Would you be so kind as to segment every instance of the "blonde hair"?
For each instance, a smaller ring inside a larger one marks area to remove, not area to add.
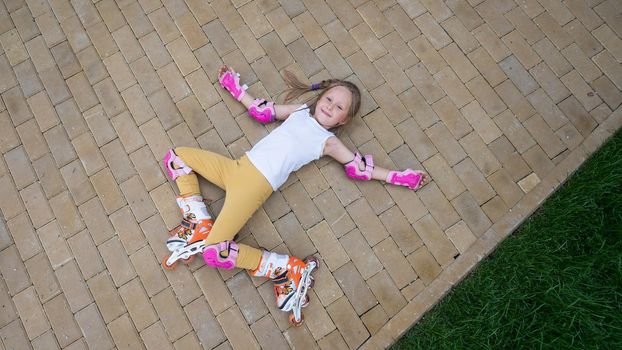
[[[310,112],[314,114],[317,101],[321,99],[324,94],[331,88],[338,86],[344,87],[350,91],[352,96],[350,107],[342,125],[347,124],[359,112],[361,101],[361,94],[359,88],[354,84],[348,81],[339,79],[331,79],[323,80],[317,84],[308,85],[302,82],[292,73],[286,70],[284,73],[284,79],[289,87],[285,98],[285,102],[290,101],[308,92],[318,90],[323,90],[309,106]]]

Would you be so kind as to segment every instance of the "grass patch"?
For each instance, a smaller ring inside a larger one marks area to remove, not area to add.
[[[398,342],[391,349],[622,349],[622,131],[618,133],[589,160],[529,219],[461,283]]]

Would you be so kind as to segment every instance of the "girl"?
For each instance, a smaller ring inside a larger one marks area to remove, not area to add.
[[[285,182],[291,172],[324,155],[330,156],[343,164],[347,176],[360,180],[382,180],[392,184],[406,186],[415,191],[428,181],[425,173],[408,169],[404,171],[391,171],[374,165],[371,155],[362,156],[349,150],[330,130],[345,124],[353,118],[359,110],[361,97],[359,89],[350,82],[334,79],[326,80],[308,87],[287,71],[285,77],[290,88],[286,102],[309,91],[322,90],[318,98],[310,105],[277,105],[263,99],[255,99],[246,92],[246,85],[240,86],[239,75],[231,68],[224,66],[219,69],[219,83],[248,109],[249,115],[261,123],[268,123],[279,119],[285,121],[239,159],[235,160],[204,150],[181,147],[169,151],[162,161],[170,178],[176,181],[180,192],[177,202],[181,210],[183,219],[176,233],[167,240],[167,247],[174,253],[163,262],[164,268],[173,268],[178,260],[187,261],[195,254],[202,252],[206,264],[221,268],[231,269],[235,267],[249,269],[252,276],[263,276],[272,279],[278,308],[285,311],[294,311],[289,320],[296,325],[302,324],[300,309],[308,304],[307,290],[312,284],[311,271],[319,265],[313,256],[304,261],[298,258],[258,249],[232,241],[235,235],[267,198]],[[224,206],[214,222],[208,213],[199,190],[198,179],[195,172],[226,191]]]

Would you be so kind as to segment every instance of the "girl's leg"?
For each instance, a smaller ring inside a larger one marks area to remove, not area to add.
[[[264,203],[273,191],[272,187],[262,174],[254,167],[246,157],[242,157],[236,164],[235,170],[228,173],[225,180],[227,191],[224,204],[205,242],[205,246],[232,240],[260,206]],[[256,269],[261,259],[262,250],[245,245],[240,244],[235,267],[250,269]]]
[[[198,174],[222,189],[226,189],[226,183],[225,179],[228,175],[235,167],[236,161],[229,158],[210,151],[186,147],[177,147],[174,152],[184,161],[184,163],[196,173],[192,173],[177,177],[176,182],[180,192],[180,196],[200,195],[198,179],[196,174]]]

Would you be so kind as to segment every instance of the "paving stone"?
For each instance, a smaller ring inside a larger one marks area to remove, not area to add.
[[[32,341],[31,344],[34,349],[60,349],[57,344],[55,337],[51,329],[50,329],[43,334]]]
[[[342,350],[349,349],[343,338],[340,334],[338,330],[335,330],[325,337],[318,341],[318,345],[319,345],[321,349],[344,349]],[[382,309],[378,305],[377,308]]]
[[[536,114],[531,118],[524,123],[524,125],[538,143],[542,146],[544,150],[547,154],[551,158],[563,151],[564,147],[558,137],[552,133],[551,129],[545,124],[544,120],[540,115]]]
[[[43,305],[53,331],[60,346],[67,346],[77,340],[82,336],[80,329],[78,327],[64,295],[60,294],[53,299]]]
[[[37,126],[35,121],[32,119],[15,128],[23,142],[23,146],[27,154],[30,161],[35,160],[46,154],[49,150],[48,146],[42,134]]]
[[[438,263],[443,266],[453,261],[458,253],[456,249],[438,225],[431,215],[427,215],[417,222],[414,226],[415,229],[419,234],[426,246],[435,258]],[[397,287],[401,287],[399,283]]]
[[[501,169],[487,178],[495,190],[503,200],[508,207],[510,208],[514,206],[522,196],[520,188],[511,179],[505,170]]]
[[[141,332],[158,320],[158,317],[138,278],[135,278],[118,289],[120,295],[134,324],[139,332]],[[162,329],[162,334],[164,334]]]
[[[9,295],[13,296],[30,286],[31,284],[29,276],[24,264],[21,259],[15,246],[11,246],[0,252],[0,271],[6,284]],[[12,305],[10,309],[7,306],[8,311],[12,309]]]
[[[429,251],[427,247],[423,246],[413,253],[408,256],[408,260],[417,272],[422,282],[428,285],[440,274],[442,270],[439,264],[432,255]]]
[[[184,310],[200,342],[204,346],[212,348],[226,340],[225,336],[215,317],[209,307],[205,299],[199,298],[185,306]],[[255,322],[251,327],[258,325]]]
[[[63,19],[59,18],[61,27],[63,31],[67,36],[67,40],[75,52],[78,52],[91,44],[91,42],[87,33],[80,22],[77,16],[73,15]],[[69,4],[66,1],[65,4]]]
[[[479,237],[486,232],[489,227],[492,226],[492,222],[486,216],[478,204],[469,192],[464,192],[452,201],[452,204],[465,222],[476,236]]]
[[[328,307],[327,310],[344,339],[350,348],[357,348],[369,337],[369,333],[363,324],[357,316],[353,308],[346,297],[342,297]]]
[[[537,186],[537,184],[540,183],[540,179],[537,175],[536,173],[533,173],[521,180],[518,184],[521,189],[526,193],[527,193]]]
[[[429,42],[424,35],[421,35],[409,43],[409,45],[423,64],[432,75],[440,71],[447,66],[447,64],[440,54],[432,46]]]
[[[523,157],[536,174],[544,178],[544,176],[554,169],[554,165],[548,157],[542,150],[538,145],[536,145],[526,152]]]
[[[31,113],[26,102],[26,99],[23,94],[19,86],[16,86],[11,89],[7,91],[2,94],[2,98],[10,117],[13,122],[14,126],[19,125],[33,117]]]
[[[622,86],[622,69],[615,59],[611,54],[606,51],[601,52],[592,59],[599,67],[608,78],[620,89]]]
[[[0,113],[0,126],[2,131],[0,145],[0,151],[5,152],[14,148],[20,144],[20,139],[18,134],[13,126],[8,113],[5,111]]]
[[[232,307],[216,317],[222,327],[227,338],[232,345],[233,348],[239,348],[243,347],[253,349],[260,349],[259,345],[248,326],[245,322],[238,307]]]
[[[535,112],[534,108],[521,93],[513,83],[508,79],[496,87],[495,90],[505,103],[521,122],[523,122],[531,117]]]
[[[44,89],[44,88],[39,78],[31,61],[27,60],[20,63],[14,67],[14,71],[20,86],[25,97],[29,97]]]
[[[496,196],[482,206],[482,208],[486,214],[491,220],[491,221],[495,222],[501,218],[507,211],[508,207],[500,196]]]
[[[494,190],[486,180],[485,177],[470,158],[466,158],[458,164],[453,167],[453,169],[462,182],[473,196],[477,202],[480,205],[486,202],[495,195]]]
[[[507,18],[516,28],[529,44],[532,45],[536,42],[544,37],[544,34],[537,26],[532,20],[525,12],[521,6],[519,6],[510,11],[505,15]]]
[[[279,233],[292,255],[301,257],[305,257],[314,254],[317,250],[294,214],[291,212],[274,222],[274,226]]]
[[[426,69],[427,65],[424,66],[422,63],[418,63],[406,71],[407,74],[419,91],[425,98],[428,103],[432,103],[445,96],[445,93],[438,84],[438,83]]]
[[[87,283],[92,293],[99,310],[104,321],[104,322],[109,323],[127,312],[118,291],[114,285],[112,279],[107,271],[104,271],[87,280]]]
[[[28,337],[24,330],[21,320],[15,320],[8,325],[0,329],[0,337],[2,338],[4,345],[10,349],[19,349],[26,348],[30,347]]]
[[[62,289],[67,298],[71,311],[75,313],[84,308],[93,302],[93,299],[90,292],[77,267],[75,262],[71,261],[55,270],[55,274]]]
[[[427,185],[419,191],[419,196],[424,205],[440,224],[442,228],[446,228],[459,220],[458,215],[450,205],[447,199],[435,183]]]
[[[96,305],[94,303],[76,313],[75,318],[80,328],[89,347],[90,348],[99,349],[97,348],[106,349],[113,346],[113,341],[104,322],[100,315]]]
[[[406,108],[409,113],[422,128],[426,128],[437,122],[439,118],[431,107],[425,100],[416,88],[411,88],[400,95],[399,98]],[[397,107],[400,112],[403,107],[402,105],[392,101],[392,99],[389,95],[388,103]],[[390,113],[390,115],[398,115],[401,113],[397,112],[398,113]]]
[[[598,68],[582,50],[577,44],[573,43],[561,51],[563,55],[567,58],[570,63],[579,73],[586,81],[590,82],[599,77],[602,73]]]
[[[0,35],[0,42],[6,54],[6,57],[11,65],[14,66],[23,61],[27,59],[28,53],[22,41],[19,36],[17,29],[12,29]]]
[[[459,144],[453,137],[447,128],[443,123],[437,123],[426,130],[426,133],[430,138],[440,153],[448,162],[451,167],[466,157],[466,154]]]
[[[467,251],[467,250],[472,244],[476,242],[477,238],[469,228],[467,224],[463,221],[459,221],[459,222],[445,231],[445,232],[456,248],[461,254]],[[418,264],[413,264],[416,271]]]
[[[4,157],[9,171],[16,185],[18,190],[20,190],[34,182],[36,179],[35,174],[29,160],[24,148],[20,146],[5,153]]]
[[[434,77],[442,88],[447,94],[448,96],[457,107],[460,108],[467,104],[474,98],[462,83],[458,79],[457,75],[455,73],[451,68],[448,67],[435,74]]]
[[[271,316],[267,315],[258,321],[254,323],[250,326],[253,333],[259,344],[261,348],[282,349],[288,349],[289,347],[283,336]]]
[[[506,110],[507,108],[501,99],[494,91],[486,82],[480,75],[467,83],[466,85],[469,90],[479,102],[481,106],[486,112],[489,116],[493,117]]]
[[[486,50],[494,60],[495,62],[499,62],[511,54],[509,50],[487,24],[483,24],[474,30],[473,29],[473,34]]]
[[[159,321],[150,326],[146,329],[140,333],[141,338],[145,344],[147,349],[153,349],[157,348],[174,350],[174,349],[163,328],[162,323]]]
[[[45,252],[42,251],[24,263],[34,287],[41,302],[45,303],[55,296],[61,293],[61,290],[55,277],[49,261]]]
[[[593,34],[601,43],[618,61],[622,58],[622,41],[612,29],[607,25],[603,25],[598,28],[592,32]]]
[[[516,181],[529,173],[529,169],[523,158],[516,151],[509,141],[505,137],[501,137],[490,144],[490,149],[497,159],[501,159],[501,163],[503,164],[503,168],[507,170],[514,181]]]
[[[45,92],[40,92],[28,98],[28,103],[33,113],[39,127],[43,132],[58,124],[59,120],[58,116],[55,112],[51,102]],[[58,108],[60,108],[60,104]]]
[[[615,20],[615,16],[617,5],[616,7],[615,2],[607,1],[597,5],[594,9],[599,16],[611,27],[615,30],[615,32],[619,34],[621,29],[619,24]]]
[[[144,346],[137,332],[130,319],[127,315],[123,315],[123,316],[119,318],[108,324],[108,328],[115,343],[119,349],[144,349]]]
[[[38,228],[44,225],[54,218],[54,215],[48,203],[47,202],[41,187],[39,183],[35,182],[27,187],[20,191],[21,198],[35,228]]]
[[[407,302],[391,279],[386,270],[384,270],[374,276],[368,281],[370,288],[389,317],[390,317],[396,314],[405,306]]]
[[[33,226],[26,213],[23,213],[6,222],[6,228],[10,231],[16,246],[23,260],[27,260],[41,252],[42,248],[41,244],[35,233]]]
[[[187,320],[180,305],[175,299],[172,289],[169,288],[156,295],[152,298],[152,302],[168,335],[169,339],[176,340],[191,330],[190,324]]]
[[[479,71],[486,80],[492,87],[496,86],[507,78],[505,74],[499,67],[495,62],[488,52],[483,47],[479,47],[466,55],[468,58]]]
[[[45,88],[49,95],[52,102],[56,104],[65,100],[71,97],[71,95],[63,78],[60,73],[56,67],[53,67],[44,71],[39,74],[42,82]]]
[[[362,198],[345,207],[346,209],[361,231],[363,235],[371,246],[374,246],[388,236],[388,233],[380,221],[374,213],[368,202],[363,198]]]
[[[465,190],[464,186],[453,172],[450,166],[444,158],[439,154],[437,154],[424,162],[423,164],[428,172],[438,185],[448,199],[450,200],[454,198]]]

